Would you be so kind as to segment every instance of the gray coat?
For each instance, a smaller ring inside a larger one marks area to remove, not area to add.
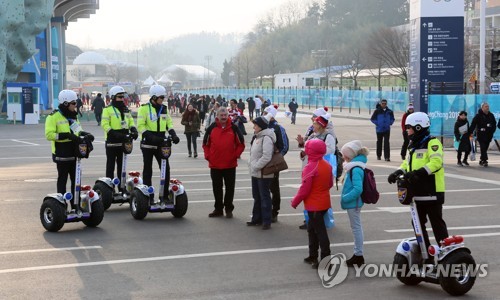
[[[265,129],[256,134],[256,138],[254,139],[250,149],[250,158],[248,162],[250,174],[252,177],[261,178],[273,178],[274,174],[262,175],[261,171],[264,166],[271,160],[274,149],[274,145],[276,141],[276,136],[273,129]]]

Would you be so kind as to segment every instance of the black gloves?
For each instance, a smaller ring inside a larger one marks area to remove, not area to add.
[[[400,169],[397,170],[389,175],[387,180],[389,181],[387,182],[391,184],[396,183],[397,179],[399,176],[404,174],[404,172]]]
[[[173,129],[171,129],[168,131],[172,138],[172,140],[174,144],[178,144],[180,141],[179,137],[177,136],[175,130]]]
[[[108,137],[113,140],[118,141],[124,141],[126,136],[127,135],[117,130],[110,129],[108,132]]]
[[[59,133],[58,136],[58,140],[63,140],[68,139],[74,142],[77,142],[78,140],[78,136],[70,132],[66,132],[64,133]]]
[[[405,178],[408,182],[412,184],[416,184],[421,178],[428,175],[427,171],[423,168],[420,168],[420,169],[412,171],[409,172],[405,174]]]
[[[158,136],[149,131],[145,131],[143,134],[144,139],[145,137],[145,142],[148,144],[152,145],[159,146],[163,143],[164,139],[164,137],[162,136]]]
[[[130,130],[130,136],[133,140],[137,140],[138,136],[138,132],[136,128],[135,127],[131,127]]]

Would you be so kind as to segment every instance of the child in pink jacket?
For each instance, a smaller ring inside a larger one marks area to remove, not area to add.
[[[332,167],[323,157],[326,153],[326,143],[319,139],[313,139],[306,142],[305,147],[305,151],[308,158],[308,162],[302,172],[302,182],[300,187],[291,204],[294,209],[303,201],[309,217],[307,230],[309,239],[309,256],[303,260],[306,263],[311,264],[313,268],[318,268],[318,249],[321,248],[321,259],[331,254],[330,249],[330,243],[324,220],[324,216],[331,206],[330,189],[333,185]]]

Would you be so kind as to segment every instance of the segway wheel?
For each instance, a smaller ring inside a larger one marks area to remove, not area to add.
[[[111,206],[113,199],[113,189],[103,182],[99,181],[97,182],[96,182],[93,188],[94,191],[98,194],[103,206],[104,210],[106,210]]]
[[[103,202],[99,200],[92,202],[91,209],[92,211],[89,218],[87,219],[83,219],[82,221],[86,226],[91,227],[96,227],[102,222],[104,215],[104,211]]]
[[[174,217],[177,218],[181,218],[186,214],[188,207],[188,198],[186,193],[184,191],[184,193],[176,197],[176,203],[173,211],[171,212]]]
[[[66,218],[65,206],[58,201],[54,199],[48,199],[43,202],[40,211],[40,216],[41,222],[44,228],[48,231],[52,232],[56,232],[60,230],[63,226],[65,222]]]
[[[140,220],[144,219],[147,215],[149,210],[149,197],[145,195],[140,191],[136,189],[132,192],[131,196],[130,205],[130,210],[132,215],[135,219]]]
[[[471,254],[466,251],[459,251],[448,254],[440,263],[443,270],[456,270],[453,268],[458,268],[454,274],[440,274],[439,278],[441,287],[448,293],[453,296],[461,296],[468,292],[474,285],[476,278],[475,270],[476,268],[476,264]],[[449,276],[443,276],[445,275],[451,275]]]
[[[410,271],[410,267],[407,258],[403,255],[396,253],[393,262],[396,275],[397,279],[401,282],[406,285],[412,285],[410,286],[418,285],[422,280],[422,278],[418,277],[414,274],[410,274],[409,271]]]

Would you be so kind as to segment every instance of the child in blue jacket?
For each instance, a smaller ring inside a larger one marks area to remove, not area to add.
[[[352,257],[346,261],[347,266],[351,267],[355,266],[360,266],[364,264],[363,249],[363,232],[361,220],[361,209],[363,205],[363,201],[361,199],[361,195],[363,191],[364,169],[366,166],[369,150],[363,146],[361,141],[355,140],[345,144],[341,149],[341,152],[345,161],[344,166],[345,173],[341,198],[341,205],[342,209],[346,210],[349,217],[350,223],[354,238],[354,253]]]

